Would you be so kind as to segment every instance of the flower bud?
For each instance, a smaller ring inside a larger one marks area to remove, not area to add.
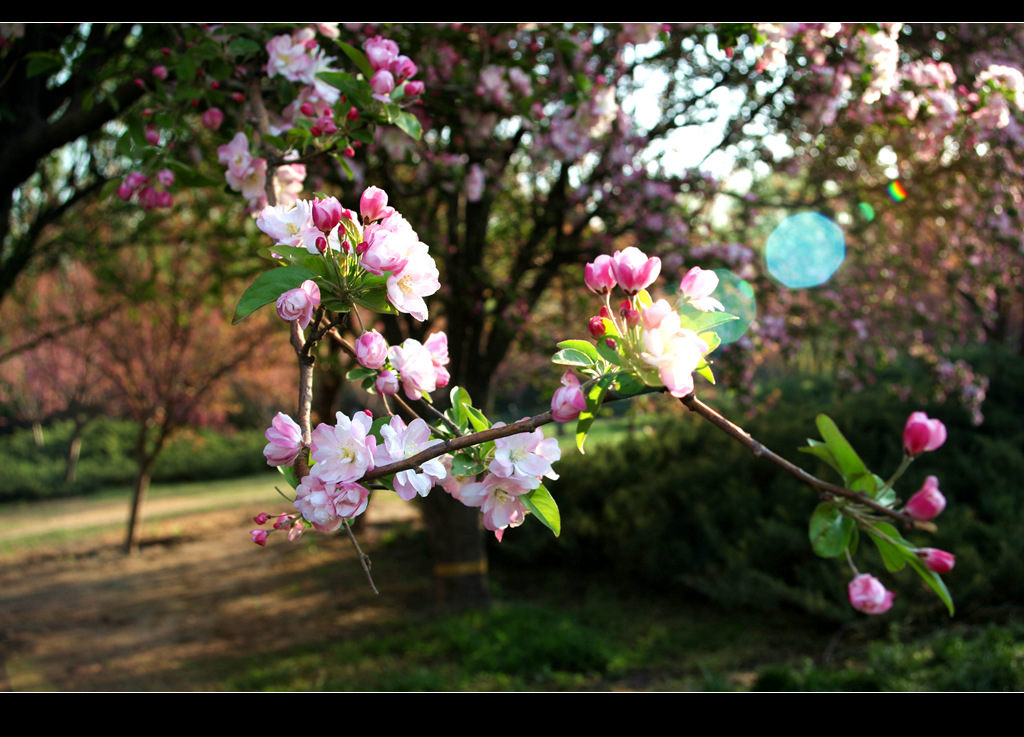
[[[224,119],[224,113],[217,108],[210,108],[202,113],[201,118],[202,125],[208,129],[213,130],[218,130]]]
[[[595,316],[590,319],[588,326],[588,329],[591,335],[596,339],[602,338],[606,333],[604,319],[600,316]]]
[[[946,441],[947,432],[943,423],[936,419],[931,419],[923,412],[915,412],[910,415],[904,428],[903,441],[904,448],[908,456],[915,457],[926,451],[934,451]]]
[[[145,130],[145,137],[148,143],[154,146],[158,145],[160,141],[160,137],[159,133],[154,125],[148,125]]]
[[[924,564],[932,571],[941,575],[947,573],[953,569],[955,565],[955,556],[943,550],[931,548],[925,548],[917,551],[918,555]]]
[[[260,525],[265,524],[268,520],[268,515],[265,513],[259,513],[253,520],[255,523]]]
[[[384,69],[381,69],[374,73],[370,81],[370,85],[374,92],[376,97],[387,97],[394,90],[395,82],[394,77],[391,72]]]
[[[314,200],[312,207],[312,217],[315,227],[324,233],[328,233],[338,225],[342,216],[343,209],[339,201],[334,197],[328,197],[322,200],[318,199]]]
[[[388,348],[386,341],[376,330],[363,333],[355,342],[355,349],[357,361],[364,367],[376,370],[381,368],[387,360]]]
[[[848,584],[848,597],[851,605],[856,609],[868,614],[882,614],[891,608],[895,594],[887,590],[875,577],[868,574],[859,574]]]
[[[404,86],[404,92],[407,97],[415,97],[420,95],[424,92],[425,84],[421,81],[409,81]]]
[[[262,529],[256,529],[250,531],[251,536],[254,543],[262,547],[265,547],[267,539],[267,531]]]
[[[607,255],[600,255],[592,262],[585,265],[585,285],[592,291],[598,294],[607,294],[616,286],[616,282],[612,267],[613,262],[611,257]]]
[[[941,513],[946,506],[946,499],[939,489],[937,477],[928,475],[921,489],[912,496],[905,506],[903,511],[915,520],[926,521],[933,519]]]
[[[396,395],[399,390],[399,379],[397,374],[390,370],[384,370],[380,372],[375,383],[375,390],[382,395]]]
[[[375,186],[369,186],[362,194],[360,200],[360,215],[364,223],[369,223],[386,217],[389,213],[387,192]]]
[[[311,102],[307,101],[302,104],[299,109],[302,114],[308,117],[316,117],[316,111],[315,107]]]
[[[582,388],[578,379],[571,371],[566,371],[561,378],[562,386],[554,392],[551,403],[552,417],[556,422],[565,422],[577,419],[580,413],[587,408],[586,400],[582,392]]]
[[[175,181],[175,175],[170,169],[164,169],[159,171],[156,176],[159,183],[165,187],[171,187]]]
[[[155,77],[162,81],[166,80],[168,75],[168,71],[166,67],[162,65],[159,65],[153,68],[152,72]]]

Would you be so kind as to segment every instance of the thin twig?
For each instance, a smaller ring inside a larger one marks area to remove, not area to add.
[[[695,394],[691,393],[679,400],[689,409],[707,420],[750,450],[757,457],[765,458],[813,489],[820,495],[827,498],[842,497],[863,505],[878,513],[908,526],[931,531],[936,529],[934,524],[917,520],[902,512],[889,508],[873,499],[863,492],[854,491],[822,480],[782,457],[756,440],[748,433],[696,398]]]
[[[371,589],[373,593],[379,595],[379,592],[375,586],[370,571],[372,564],[369,556],[362,551],[347,518],[343,518],[344,524],[349,535],[358,557],[366,575]]]

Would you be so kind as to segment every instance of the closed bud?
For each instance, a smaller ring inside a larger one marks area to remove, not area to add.
[[[604,320],[601,316],[595,316],[590,319],[588,326],[588,329],[593,338],[598,339],[603,338],[606,332]]]
[[[947,503],[945,498],[939,489],[937,477],[933,476],[928,476],[921,489],[912,496],[905,506],[903,511],[915,520],[926,521],[933,519],[943,511]]]
[[[943,550],[931,548],[925,548],[917,551],[917,555],[921,558],[922,562],[932,571],[941,575],[947,573],[953,569],[955,565],[955,556]]]

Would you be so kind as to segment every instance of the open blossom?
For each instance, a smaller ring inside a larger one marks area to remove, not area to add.
[[[532,488],[516,478],[499,476],[492,473],[486,475],[483,481],[467,483],[462,486],[460,492],[460,499],[464,505],[481,508],[485,528],[494,532],[496,537],[500,541],[506,528],[517,527],[524,522],[526,511],[518,497],[529,492]]]
[[[400,312],[409,314],[418,321],[425,321],[429,315],[424,297],[432,295],[440,289],[439,274],[433,259],[429,254],[427,246],[421,242],[417,242],[410,251],[408,261],[402,269],[387,277],[387,294],[389,302]]]
[[[366,412],[356,412],[351,419],[338,412],[336,416],[336,425],[332,426],[321,423],[311,434],[311,458],[316,464],[313,469],[315,475],[324,482],[343,483],[358,481],[368,471],[374,467],[373,458],[377,441],[370,432],[373,420]]]
[[[682,328],[679,314],[661,304],[663,299],[646,309],[641,318],[643,324],[642,337],[644,348],[641,358],[658,371],[659,380],[674,397],[681,398],[692,392],[694,387],[692,375],[709,349],[707,343],[691,330]],[[653,310],[652,314],[661,318],[654,327],[654,321],[648,313]],[[652,383],[645,379],[645,383]]]
[[[489,467],[491,473],[502,478],[513,478],[530,490],[540,487],[542,477],[557,479],[559,475],[553,471],[552,464],[560,459],[561,452],[555,438],[545,439],[541,427],[530,433],[522,433],[495,440],[495,456]],[[493,427],[503,427],[504,423],[498,422]]]
[[[553,419],[557,422],[565,422],[577,419],[580,413],[586,409],[586,401],[578,378],[570,371],[566,371],[561,378],[562,386],[556,390],[552,398],[551,406]]]
[[[631,295],[636,293],[650,285],[656,280],[660,273],[661,263],[660,259],[656,257],[649,258],[636,247],[630,246],[615,253],[612,262],[612,269],[619,287]]]
[[[449,364],[450,360],[448,352],[448,342],[446,333],[442,332],[435,332],[430,335],[424,343],[424,346],[430,354],[435,373],[435,388],[441,388],[447,385],[450,381],[450,375],[445,366]]]
[[[279,412],[272,421],[272,427],[265,432],[265,437],[269,441],[263,452],[270,466],[284,466],[291,465],[302,450],[303,444],[301,428],[289,416]]]
[[[868,614],[882,614],[891,608],[895,594],[887,589],[873,576],[869,574],[859,574],[848,584],[848,595],[850,603],[854,608]]]
[[[305,329],[311,320],[314,309],[320,304],[321,297],[319,288],[313,280],[306,280],[301,286],[284,293],[277,299],[277,311],[282,320],[288,322],[297,321],[300,328]]]
[[[701,311],[724,311],[724,307],[720,301],[709,296],[717,289],[719,278],[715,271],[702,269],[696,266],[687,272],[681,280],[680,289],[683,296],[692,306]]]
[[[438,440],[430,441],[430,428],[423,419],[417,418],[408,425],[398,416],[393,415],[388,425],[383,426],[380,431],[384,442],[377,446],[375,454],[375,466],[381,466],[408,458],[444,441]],[[445,467],[439,458],[433,458],[419,465],[422,472],[410,469],[396,473],[394,479],[394,490],[404,501],[409,501],[418,495],[424,498],[436,483],[447,475]]]
[[[586,286],[592,291],[598,294],[606,294],[612,291],[617,284],[613,266],[613,261],[611,256],[603,254],[596,258],[594,262],[586,264],[584,276]]]
[[[364,190],[360,198],[360,215],[364,223],[368,224],[377,220],[382,220],[395,212],[394,209],[388,206],[388,196],[385,191],[375,186],[370,186]]]
[[[925,521],[933,519],[943,511],[947,503],[946,499],[939,489],[937,476],[928,476],[921,489],[910,498],[904,508],[904,512],[916,520]]]
[[[405,341],[399,346],[392,346],[389,350],[389,358],[400,378],[407,396],[413,400],[420,399],[424,393],[429,393],[436,389],[436,373],[432,357],[428,349],[418,341],[410,338]]]
[[[386,369],[380,372],[375,382],[374,388],[378,394],[390,396],[398,394],[399,388],[399,377],[395,372]]]
[[[343,519],[355,517],[364,512],[368,503],[369,491],[358,483],[325,481],[314,473],[302,478],[301,482],[296,488],[296,496],[294,507],[317,529],[323,532],[330,532],[339,529],[343,523]]]
[[[908,456],[915,457],[926,451],[934,451],[945,442],[948,433],[943,423],[936,419],[931,419],[923,412],[914,412],[909,417],[905,426],[903,437],[904,448]]]

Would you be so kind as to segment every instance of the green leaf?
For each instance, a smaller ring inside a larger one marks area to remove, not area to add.
[[[450,398],[454,420],[459,427],[463,427],[467,421],[467,414],[464,407],[471,406],[471,399],[469,393],[463,388],[455,385],[450,392]]]
[[[276,246],[271,246],[258,249],[257,253],[261,256],[273,260],[283,260],[294,266],[299,266],[306,269],[330,282],[330,275],[326,259],[319,254],[312,254],[304,248],[300,247]]]
[[[55,52],[40,52],[30,52],[25,55],[28,60],[26,67],[26,77],[31,78],[36,76],[54,74],[63,68],[63,61],[60,55]]]
[[[705,363],[704,365],[698,367],[695,372],[704,378],[712,384],[715,384],[714,376],[711,368],[709,364]]]
[[[601,406],[604,397],[609,387],[614,383],[616,374],[608,374],[600,377],[589,389],[586,396],[587,408],[579,414],[576,436],[577,446],[581,454],[585,453],[583,447],[588,432]]]
[[[624,371],[615,374],[615,381],[612,387],[615,391],[622,395],[629,396],[638,394],[644,390],[647,386],[633,374]]]
[[[621,367],[622,365],[622,358],[616,350],[609,347],[604,339],[598,342],[596,349],[600,356],[613,365]]]
[[[259,53],[262,49],[261,45],[252,39],[239,37],[234,39],[228,46],[228,50],[229,54],[241,56],[253,53]]]
[[[298,287],[305,281],[313,278],[315,274],[307,269],[295,266],[283,266],[271,270],[260,275],[245,291],[238,303],[233,320],[233,324],[237,324],[250,314],[264,305],[276,301],[279,296],[285,292]]]
[[[412,114],[408,112],[401,112],[394,121],[397,127],[416,140],[420,139],[422,132],[421,124],[417,118]]]
[[[853,479],[869,473],[862,461],[849,443],[838,429],[833,420],[826,415],[820,413],[815,420],[824,441],[831,451],[837,463],[845,483],[849,484]]]
[[[381,287],[365,290],[353,301],[357,304],[378,313],[397,315],[398,311],[388,299],[386,288]]]
[[[850,540],[855,524],[852,519],[842,514],[841,510],[832,502],[822,502],[812,513],[809,529],[809,536],[814,552],[821,557],[827,558],[839,556],[845,551]]]
[[[368,59],[363,52],[342,41],[335,41],[342,50],[356,65],[368,80],[373,76],[373,71]]]
[[[798,448],[798,451],[813,455],[824,461],[838,473],[841,473],[834,456],[829,448],[822,442],[822,441],[807,439],[808,446]]]
[[[364,367],[359,367],[351,370],[345,375],[346,381],[353,382],[360,381],[366,378],[376,376],[377,372],[376,370]]]
[[[461,476],[465,477],[474,476],[483,473],[487,470],[486,466],[477,460],[465,454],[458,454],[453,457],[451,467],[451,474],[454,476]]]
[[[570,348],[559,351],[552,356],[552,362],[559,365],[588,367],[593,365],[594,361],[586,354],[574,348]]]
[[[921,577],[936,593],[939,597],[946,605],[950,616],[954,616],[954,605],[951,596],[945,583],[940,575],[927,568],[917,555],[913,555],[908,561]]]
[[[873,534],[869,531],[869,535],[874,543],[879,552],[886,569],[891,572],[895,572],[901,570],[905,565],[907,561],[906,551],[901,547],[892,543],[885,539]]]
[[[582,353],[592,360],[591,362],[596,363],[599,359],[599,355],[595,346],[591,342],[584,340],[571,339],[558,342],[557,347],[561,349],[572,349]]]
[[[705,312],[697,309],[691,305],[683,302],[677,309],[680,315],[680,326],[698,333],[709,331],[716,327],[739,319],[739,317],[725,312]]]
[[[294,469],[290,466],[277,466],[278,471],[283,475],[293,489],[297,487],[300,482],[295,473]]]
[[[491,424],[485,415],[479,410],[471,406],[464,405],[470,423],[476,432],[481,432],[490,428]]]
[[[553,532],[557,538],[560,534],[560,516],[558,508],[553,498],[545,486],[541,485],[536,489],[526,494],[520,495],[518,498],[525,508],[534,514],[541,522]]]

